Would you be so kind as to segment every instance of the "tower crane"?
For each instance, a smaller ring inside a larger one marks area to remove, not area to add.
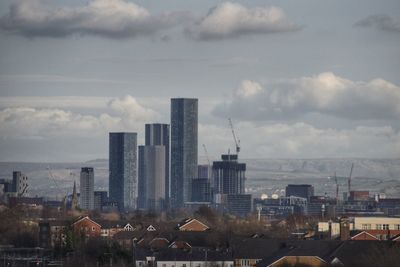
[[[208,152],[206,147],[204,143],[203,146],[202,144],[205,154],[208,164],[209,167],[211,165]]]
[[[351,180],[353,171],[354,163],[352,163],[350,173],[348,180],[348,193],[350,197],[351,185]]]
[[[336,174],[336,170],[334,174],[334,175],[336,187],[336,203],[338,203],[339,190],[339,186]]]
[[[237,155],[239,154],[240,150],[240,140],[238,139],[237,138],[235,134],[234,128],[231,118],[228,119],[231,130],[235,144],[236,148],[236,151]]]

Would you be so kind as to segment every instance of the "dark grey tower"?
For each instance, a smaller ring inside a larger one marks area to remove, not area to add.
[[[170,151],[170,126],[167,124],[153,123],[155,124],[145,124],[145,146],[165,146],[165,187],[164,185],[165,191],[165,196],[164,198],[167,204],[169,202],[170,190],[170,159],[169,155]]]
[[[219,194],[227,194],[236,195],[245,193],[245,179],[246,163],[238,163],[238,156],[234,154],[226,154],[221,156],[222,161],[214,161],[212,169],[213,171],[213,176],[214,184],[213,182],[214,189],[214,193]]]
[[[197,177],[197,168],[198,156],[197,152],[198,146],[198,99],[180,98],[171,99],[171,181],[171,193],[170,197],[172,208],[179,208],[183,206],[184,202],[191,201],[192,178],[193,179]]]
[[[109,133],[109,140],[109,196],[111,201],[116,201],[120,210],[131,210],[136,209],[137,187],[137,133],[127,133],[121,132],[119,133]]]
[[[148,210],[154,210],[159,211],[165,209],[165,146],[139,146],[139,177],[138,208]]]

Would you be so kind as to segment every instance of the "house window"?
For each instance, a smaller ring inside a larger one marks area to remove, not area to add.
[[[92,227],[92,231],[95,231],[95,227]]]
[[[376,230],[382,230],[382,224],[376,224]]]
[[[400,224],[395,224],[394,230],[395,229],[396,230],[400,230]]]
[[[383,228],[382,226],[383,230],[389,230],[389,224],[383,224]]]
[[[182,267],[186,267],[186,264],[182,264]]]
[[[370,230],[371,228],[371,224],[362,224],[362,229],[365,230]]]

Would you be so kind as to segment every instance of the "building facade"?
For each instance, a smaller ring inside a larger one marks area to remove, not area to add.
[[[165,146],[165,179],[164,177],[165,184],[164,189],[165,187],[165,195],[164,197],[166,204],[169,203],[170,189],[170,128],[169,124],[152,123],[154,124],[145,124],[145,146]]]
[[[84,210],[93,210],[94,208],[94,172],[93,168],[89,167],[83,167],[82,169],[81,167],[80,180],[80,208]]]
[[[110,200],[118,203],[119,210],[132,210],[136,209],[137,189],[137,133],[120,132],[118,133],[109,133],[109,194]]]
[[[138,196],[138,208],[146,210],[155,210],[159,211],[165,209],[165,174],[166,170],[165,165],[165,146],[149,146],[139,146],[139,178],[138,185],[139,189]]]
[[[20,197],[29,195],[28,194],[28,177],[21,172],[19,171],[14,171],[13,174],[12,187],[12,191],[16,193],[16,196]]]
[[[198,148],[198,99],[180,98],[171,99],[171,197],[171,208],[182,208],[185,202],[191,201],[192,180],[197,178]]]
[[[213,188],[214,194],[232,194],[230,195],[239,194],[245,194],[245,179],[246,163],[238,163],[238,156],[233,154],[227,154],[221,156],[222,161],[214,161],[212,169],[213,173]]]
[[[312,185],[304,184],[289,184],[286,188],[286,197],[288,197],[292,196],[305,198],[309,201],[312,196],[314,196],[314,188]]]

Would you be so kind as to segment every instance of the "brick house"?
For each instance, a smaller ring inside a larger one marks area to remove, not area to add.
[[[100,237],[101,235],[101,225],[91,219],[87,216],[86,216],[79,219],[72,224],[72,227],[73,231],[76,235],[80,235],[85,237],[87,238],[96,237]]]

